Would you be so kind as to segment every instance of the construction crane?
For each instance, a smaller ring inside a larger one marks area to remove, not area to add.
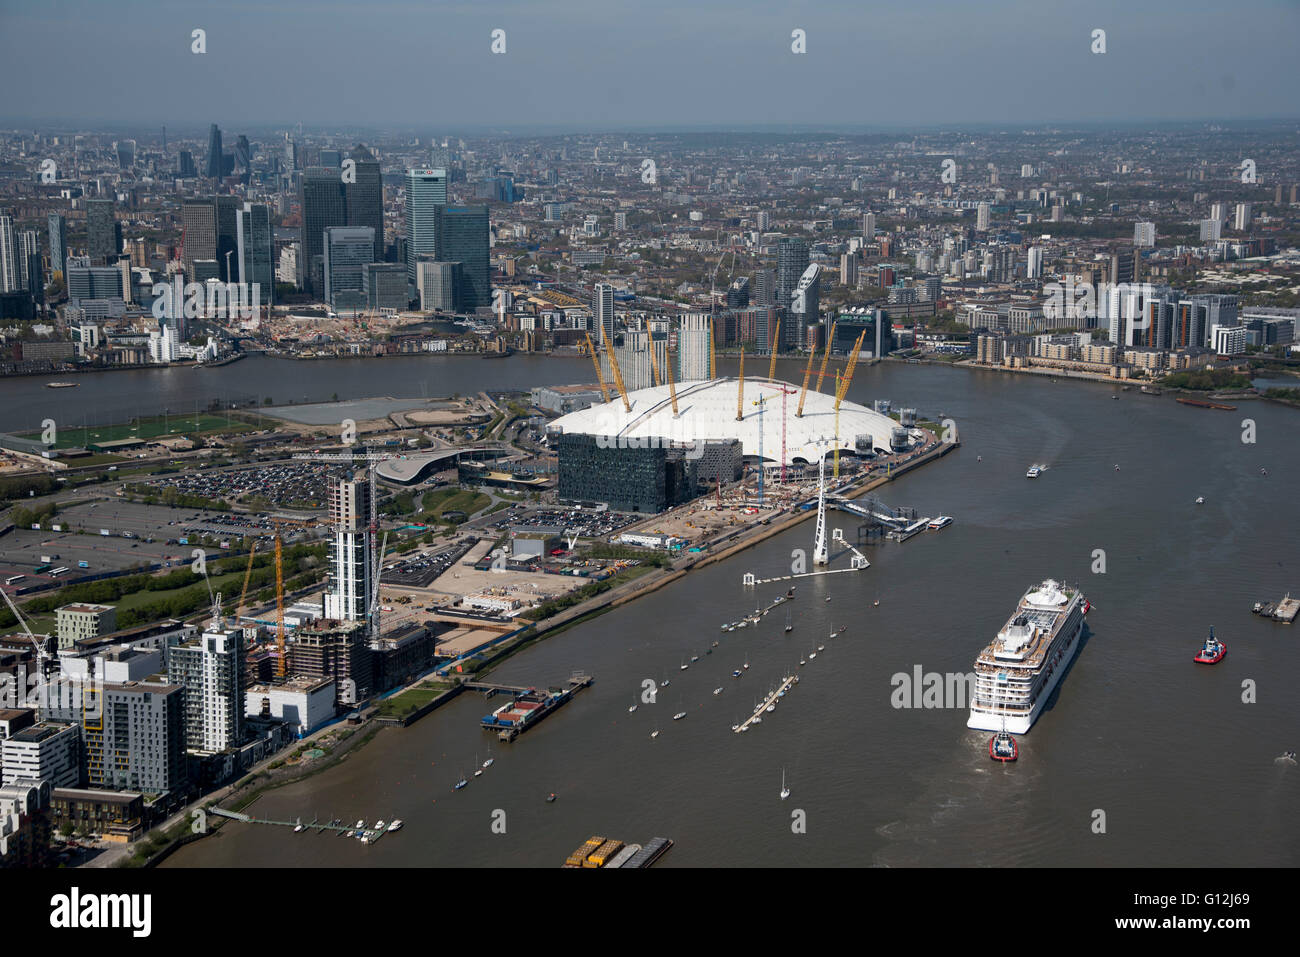
[[[778,316],[770,348],[770,356],[768,378],[770,380],[774,378],[777,353],[779,348],[781,321]]]
[[[625,411],[630,414],[631,408],[626,389],[622,380],[620,371],[609,336],[604,339],[605,350],[611,366],[611,370],[615,381],[615,385],[622,399]]]
[[[759,429],[759,452],[758,501],[759,506],[763,507],[765,503],[764,492],[764,479],[766,470],[764,448],[764,416],[766,397],[760,394],[760,398],[752,403],[758,407]]]
[[[0,590],[0,595],[2,595],[9,608],[35,648],[38,672],[44,678],[44,665],[49,656],[48,651],[43,644],[31,631],[27,623],[10,597],[8,593]]]
[[[374,568],[374,579],[368,617],[370,622],[372,638],[378,639],[381,631],[380,624],[380,582],[382,575],[382,560],[385,553],[388,534],[386,529],[378,551],[378,558]]]
[[[815,391],[820,392],[826,371],[827,365],[831,350],[837,324],[833,322],[827,341],[826,347],[820,367],[816,385]]]
[[[815,356],[815,349],[810,349],[809,354],[808,361],[806,366],[801,388],[799,401],[796,412],[796,417],[802,417],[804,404],[813,363]]]
[[[240,598],[235,610],[235,617],[238,618],[245,606],[247,592],[249,587],[257,544],[254,539],[250,552],[242,587]]]
[[[743,375],[744,371],[743,366],[743,361],[744,353],[742,344],[740,351],[738,381],[738,400],[736,421],[742,421],[743,417],[743,392],[744,382]]]
[[[610,399],[608,391],[604,382],[595,348],[589,332],[585,333],[588,352],[593,362],[597,379],[598,386],[602,395],[604,402],[608,403]]]
[[[274,530],[274,560],[276,587],[276,643],[278,651],[277,668],[277,675],[281,678],[285,677],[287,670],[287,655],[285,637],[283,597],[283,578],[282,539],[280,531],[281,521],[273,518]]]

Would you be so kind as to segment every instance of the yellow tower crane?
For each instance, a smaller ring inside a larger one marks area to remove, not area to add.
[[[283,597],[282,541],[280,531],[280,523],[275,521],[274,549],[276,584],[276,641],[278,650],[277,675],[283,679],[287,671]]]
[[[736,421],[742,421],[743,417],[743,358],[743,344],[740,348],[738,383],[738,400]]]
[[[620,370],[615,356],[613,350],[610,338],[606,337],[604,341],[606,353],[609,360],[616,387],[622,399],[626,412],[631,413],[631,408],[626,389],[622,380]]]
[[[597,354],[589,332],[585,333],[588,352],[593,362],[597,379],[598,386],[602,395],[604,402],[609,403],[610,399],[601,371]]]
[[[830,333],[828,337],[826,347],[820,367],[815,390],[820,392],[822,385],[834,337],[836,327],[836,323],[833,321]]]
[[[770,380],[774,378],[775,370],[775,366],[780,340],[780,333],[781,321],[779,317],[776,322],[775,329],[771,343],[770,350],[770,356],[768,378]]]

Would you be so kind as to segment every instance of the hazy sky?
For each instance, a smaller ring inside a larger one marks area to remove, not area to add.
[[[1255,118],[1300,115],[1300,0],[912,0],[895,4],[853,0],[147,0],[0,0],[0,54],[10,90],[0,120],[10,125],[60,121],[181,127],[217,122],[227,129],[275,124],[408,126],[417,129],[710,127],[805,125],[874,126]],[[207,54],[191,53],[191,30],[205,29]],[[791,31],[806,30],[806,54],[791,53]],[[491,53],[491,31],[506,30],[506,53]],[[1091,53],[1093,29],[1106,30],[1106,53]]]

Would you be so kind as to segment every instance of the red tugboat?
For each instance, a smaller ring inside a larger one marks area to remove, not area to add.
[[[1211,627],[1209,636],[1206,640],[1203,647],[1194,658],[1197,663],[1216,664],[1226,656],[1226,646],[1215,638],[1213,628]]]
[[[1004,730],[990,738],[988,747],[991,760],[1005,762],[1014,762],[1018,756],[1018,748],[1014,736]]]

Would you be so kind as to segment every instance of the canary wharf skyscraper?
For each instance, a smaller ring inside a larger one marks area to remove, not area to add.
[[[491,305],[489,233],[488,206],[440,206],[435,208],[436,232],[435,252],[437,261],[461,263],[456,294],[457,310],[471,312],[479,307]]]
[[[357,227],[368,227],[374,230],[374,248],[372,262],[381,262],[384,258],[383,192],[380,165],[371,152],[363,146],[359,146],[349,155],[355,164],[353,182],[347,183],[345,187],[347,205],[347,225]]]
[[[304,290],[315,295],[323,295],[323,260],[324,231],[330,227],[348,225],[345,188],[339,170],[320,167],[310,167],[303,172],[300,196],[302,226],[300,251]]]
[[[407,241],[406,248],[406,261],[408,284],[413,298],[416,284],[416,264],[422,255],[432,255],[436,253],[436,234],[435,209],[447,205],[447,171],[443,168],[430,169],[407,169],[405,176],[405,206]]]

